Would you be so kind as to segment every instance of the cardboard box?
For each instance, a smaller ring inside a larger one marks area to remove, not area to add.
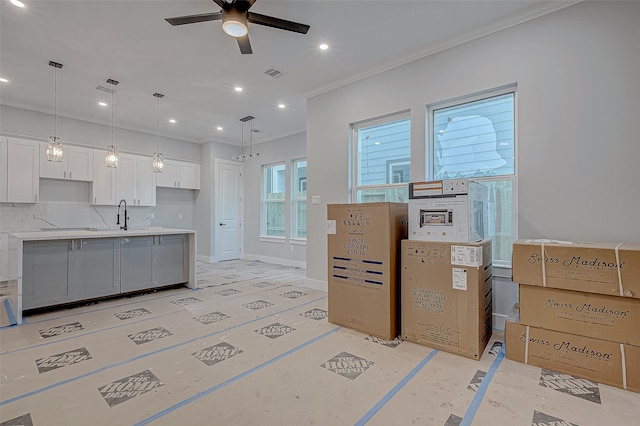
[[[491,240],[474,243],[458,243],[403,240],[401,248],[401,311],[402,339],[477,360],[479,360],[492,334],[492,265]]]
[[[401,240],[407,237],[407,203],[378,203],[348,204],[327,205],[328,259],[328,318],[329,322],[385,339],[391,340],[399,336],[399,295],[398,291],[399,265],[398,252]]]
[[[414,240],[456,242],[471,242],[489,238],[488,219],[488,188],[481,183],[466,179],[453,179],[427,182],[413,182],[409,184],[409,239]]]
[[[640,334],[637,329],[640,324],[640,299],[611,296],[534,286],[520,285],[520,317],[522,322],[528,325],[622,343],[640,346]]]
[[[506,322],[505,331],[505,355],[508,359],[563,373],[640,393],[640,347],[561,332],[530,326],[520,323],[519,308],[517,304]]]
[[[594,293],[640,298],[640,244],[616,243],[577,243],[551,242],[543,240],[519,240],[513,245],[512,280],[518,283]]]

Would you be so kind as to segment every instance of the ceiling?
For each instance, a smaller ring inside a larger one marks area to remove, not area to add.
[[[306,0],[285,1],[258,0],[250,11],[311,25],[308,34],[303,35],[249,23],[249,33],[253,55],[242,55],[235,40],[223,32],[220,20],[173,27],[163,18],[220,11],[212,0],[143,0],[23,1],[27,6],[21,10],[5,0],[0,0],[0,76],[10,81],[0,84],[0,103],[50,113],[54,113],[54,89],[57,85],[57,115],[111,125],[111,95],[97,90],[97,86],[111,87],[105,80],[117,79],[113,113],[115,126],[156,134],[159,102],[152,95],[158,91],[166,96],[160,100],[160,135],[198,143],[214,141],[240,145],[242,141],[240,118],[253,115],[253,144],[305,131],[306,125],[306,98],[322,92],[567,6],[576,1],[502,1],[362,0],[358,1]],[[273,66],[285,74],[275,79],[264,73]],[[61,70],[54,71],[48,64],[50,60],[64,64]],[[322,51],[317,46],[326,42],[330,49]],[[97,106],[100,100],[107,102],[107,107]],[[234,86],[244,87],[242,92],[235,92]],[[58,135],[64,138],[63,129],[58,128]]]

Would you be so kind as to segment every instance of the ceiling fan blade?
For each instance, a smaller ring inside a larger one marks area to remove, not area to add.
[[[211,0],[214,1],[220,8],[224,8],[225,7],[225,3],[227,3],[223,0]]]
[[[213,13],[208,13],[195,15],[183,16],[171,18],[164,19],[169,23],[174,26],[187,24],[217,20],[221,20],[222,16],[221,12],[217,12]]]
[[[252,23],[275,28],[283,30],[306,34],[311,27],[308,25],[286,20],[269,16],[251,12],[248,12],[248,21]]]
[[[246,36],[236,38],[238,43],[238,45],[242,54],[252,54],[252,50],[248,35],[249,34],[245,35]]]

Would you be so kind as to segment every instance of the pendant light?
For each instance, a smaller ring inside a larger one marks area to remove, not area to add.
[[[61,143],[61,139],[57,135],[57,69],[61,69],[63,65],[59,63],[53,61],[49,61],[49,65],[54,68],[54,131],[53,136],[49,136],[49,140],[47,148],[47,161],[58,162],[62,161],[63,152],[63,148]]]
[[[253,153],[253,147],[252,134],[254,133],[253,126],[253,119],[254,121],[255,117],[249,117],[250,119],[250,138],[249,136],[250,142],[250,152],[249,157],[259,156],[261,154],[259,153]]]
[[[107,167],[112,168],[117,168],[118,162],[118,148],[114,144],[114,97],[115,89],[111,89],[111,110],[112,114],[111,131],[111,144],[107,146],[106,153],[105,161]],[[107,83],[111,84],[114,87],[119,84],[119,82],[108,78]]]
[[[252,122],[256,118],[252,116],[247,116],[240,119],[241,125],[241,136],[242,148],[241,155],[237,155],[231,158],[235,160],[241,161],[247,158],[255,157],[260,155],[260,153],[253,153],[252,133],[254,132]],[[244,154],[244,127],[246,122],[250,122],[250,133],[249,137],[250,141],[250,149],[249,154]]]
[[[157,98],[157,133],[156,137],[157,141],[157,149],[153,156],[152,163],[153,171],[157,173],[162,173],[164,166],[163,155],[160,151],[159,146],[159,134],[160,112],[160,99],[165,95],[158,93],[154,93],[153,96]]]

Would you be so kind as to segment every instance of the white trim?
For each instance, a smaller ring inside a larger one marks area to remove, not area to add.
[[[294,245],[298,245],[305,246],[307,245],[307,241],[306,239],[296,238],[291,238],[287,241],[291,244]]]
[[[305,284],[302,286],[309,288],[325,292],[328,292],[328,282],[323,280],[319,280],[313,279],[307,277],[305,280]]]
[[[209,257],[202,255],[198,255],[197,257],[197,261],[198,261],[211,264],[216,263],[219,261],[214,257],[216,256]]]
[[[283,244],[286,243],[286,238],[284,237],[261,236],[260,236],[259,237],[259,241],[263,242],[267,242]]]
[[[245,253],[243,259],[251,261],[260,261],[262,262],[301,268],[306,269],[306,261],[297,261],[289,259],[279,258],[259,255],[247,254]]]
[[[512,274],[512,268],[498,265],[493,264],[493,276],[499,278],[504,278],[510,280],[511,280]]]

